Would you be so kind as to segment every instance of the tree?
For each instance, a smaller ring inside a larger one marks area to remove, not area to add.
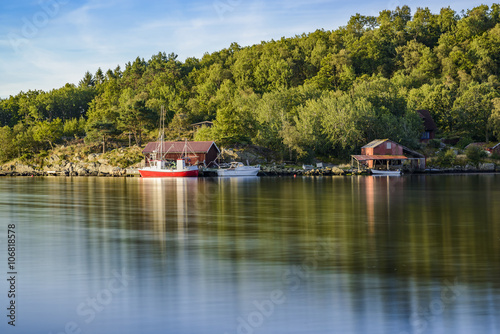
[[[437,84],[434,85],[424,84],[420,88],[412,89],[407,96],[408,110],[418,110],[422,109],[429,110],[439,129],[448,133],[453,133],[456,129],[456,125],[459,121],[453,109],[453,105],[458,93],[458,85],[454,84],[453,85]]]
[[[18,122],[13,128],[12,134],[13,138],[13,146],[17,151],[19,157],[24,158],[28,158],[38,151],[39,147],[39,143],[34,138],[33,127],[28,126],[22,122]]]
[[[68,137],[81,137],[85,136],[85,130],[86,122],[85,118],[81,117],[79,119],[75,118],[70,119],[65,121],[63,125],[63,136]]]
[[[0,147],[3,149],[0,149],[0,163],[8,161],[15,157],[16,149],[14,146],[14,137],[12,129],[8,126],[0,127]]]
[[[201,128],[197,129],[194,135],[194,140],[197,141],[211,141],[215,140],[215,137],[212,131],[212,128],[204,125]]]
[[[80,87],[91,87],[95,85],[95,80],[91,73],[88,70],[80,81],[79,84]]]
[[[498,140],[500,140],[500,98],[495,98],[492,100],[493,108],[492,113],[489,120],[491,125],[492,131]]]
[[[144,92],[135,95],[131,88],[128,88],[123,91],[119,101],[118,120],[117,128],[122,131],[133,133],[135,141],[139,147],[142,143],[142,135],[143,131],[152,129],[157,119],[157,114],[151,109],[147,107],[148,94]]]
[[[480,84],[474,82],[465,89],[455,101],[453,107],[454,110],[457,114],[460,121],[460,129],[474,138],[478,140],[483,139],[488,143],[491,131],[490,122],[493,106],[493,98],[498,97],[498,93],[487,84]]]
[[[111,121],[101,120],[94,120],[87,123],[86,128],[87,135],[85,139],[86,142],[94,142],[101,141],[103,148],[103,155],[106,151],[106,144],[109,138],[110,137],[118,133],[116,127],[115,123]]]
[[[332,148],[336,148],[341,151],[350,152],[367,140],[365,130],[369,127],[375,116],[375,111],[373,106],[367,99],[360,97],[353,98],[345,94],[340,95],[328,94],[320,100],[322,111],[322,120],[323,132],[327,137]]]
[[[426,46],[431,48],[435,46],[441,33],[439,25],[438,16],[431,13],[428,7],[424,8],[418,8],[413,16],[412,20],[407,23],[407,30],[409,34],[413,41],[424,44]]]
[[[87,114],[88,118],[85,127],[86,134],[85,143],[92,143],[101,142],[103,147],[103,154],[106,150],[106,144],[109,138],[119,133],[117,127],[117,121],[118,115],[115,94],[113,93],[111,88],[106,88],[110,90],[105,90],[105,93],[94,99],[91,103]]]
[[[487,157],[487,153],[481,148],[477,146],[473,145],[469,145],[465,151],[466,156],[470,163],[471,163],[478,168],[479,164],[483,161],[483,159]]]
[[[59,118],[54,119],[56,120],[51,121],[45,120],[47,121],[40,121],[35,124],[33,128],[33,139],[39,142],[47,142],[53,150],[53,143],[61,138],[63,130],[62,120]]]
[[[101,68],[99,67],[95,74],[94,79],[94,81],[96,85],[100,85],[100,84],[104,83],[105,79],[104,73],[103,72]]]
[[[351,87],[355,79],[354,69],[351,63],[351,60],[345,50],[341,50],[338,54],[330,54],[321,60],[321,67],[317,75],[307,82],[315,84],[319,89],[326,90],[341,90],[346,91]]]
[[[399,62],[398,64],[405,74],[420,77],[426,82],[438,75],[439,64],[438,63],[438,59],[430,48],[421,43],[411,40],[404,46],[398,47],[396,51],[399,57]]]

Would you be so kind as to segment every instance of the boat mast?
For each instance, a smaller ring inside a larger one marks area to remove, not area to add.
[[[160,142],[160,160],[164,160],[163,157],[163,153],[164,135],[164,106],[161,106],[161,110],[160,125],[160,132],[159,136]]]

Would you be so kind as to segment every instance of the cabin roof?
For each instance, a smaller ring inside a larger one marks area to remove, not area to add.
[[[475,143],[471,143],[467,145],[464,149],[468,149],[467,148],[472,146],[476,146],[483,149],[487,149],[488,147],[488,143],[484,142],[473,142]]]
[[[217,151],[220,152],[214,141],[192,141],[187,143],[187,152],[202,153],[207,153],[213,145]],[[162,152],[175,153],[182,153],[186,144],[184,141],[179,142],[169,141],[163,141]],[[160,146],[160,142],[149,142],[141,153],[146,154],[151,153],[157,151]]]
[[[424,123],[424,127],[426,131],[430,131],[434,130],[434,132],[437,128],[437,126],[434,121],[428,110],[417,110],[418,115],[423,119]]]
[[[352,157],[356,159],[358,161],[380,160],[406,160],[407,158],[406,156],[400,155],[352,155]]]
[[[377,147],[383,143],[387,141],[390,141],[396,144],[398,144],[389,139],[375,139],[364,146],[361,148],[372,148]]]
[[[208,126],[212,126],[213,124],[213,122],[211,121],[204,121],[200,122],[191,124],[192,127],[200,127],[204,125]]]

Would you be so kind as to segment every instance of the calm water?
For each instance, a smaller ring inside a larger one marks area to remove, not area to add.
[[[256,334],[305,333],[500,333],[500,175],[441,176],[209,179],[21,178],[0,178],[0,226],[2,275],[7,278],[7,224],[16,224],[17,246],[16,328],[7,325],[8,286],[5,278],[1,280],[2,333],[176,333]]]

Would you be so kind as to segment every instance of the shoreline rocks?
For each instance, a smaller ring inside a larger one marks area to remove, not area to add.
[[[20,162],[12,162],[6,165],[0,166],[0,176],[77,176],[81,177],[90,176],[113,177],[140,177],[138,170],[140,164],[125,168],[110,165],[108,160],[102,158],[100,154],[92,154],[86,159],[79,159],[70,161],[64,156],[53,155],[44,159],[42,165],[30,164],[24,164]],[[305,169],[298,167],[288,167],[276,164],[262,166],[258,176],[335,176],[368,175],[370,172],[361,172],[342,169],[335,166],[328,166],[319,168]],[[425,170],[405,171],[406,174],[452,174],[475,173],[493,173],[500,172],[500,165],[493,163],[483,163],[477,167],[469,165],[463,166],[456,166],[453,168],[429,168]],[[200,177],[211,177],[216,176],[215,170],[205,170],[200,173]]]
[[[19,163],[5,165],[0,167],[0,176],[101,176],[124,177],[128,177],[139,176],[138,167],[121,168],[116,166],[112,166],[104,163],[92,162],[78,162],[76,163],[62,160],[57,164],[47,164],[42,167],[35,165],[30,165]]]

